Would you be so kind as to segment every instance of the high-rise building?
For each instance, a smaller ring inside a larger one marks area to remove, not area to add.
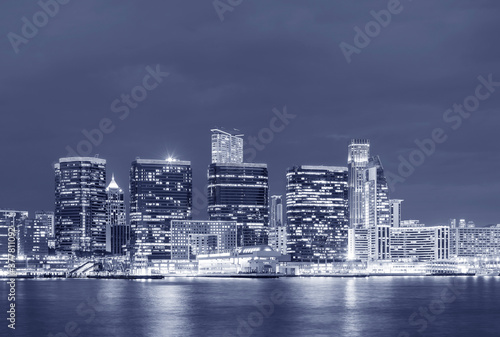
[[[272,197],[271,195],[270,210],[270,218],[269,227],[271,228],[280,227],[284,225],[283,216],[283,203],[282,196],[280,195],[273,195]]]
[[[365,170],[369,162],[370,154],[370,144],[369,140],[353,139],[348,148],[349,192],[349,224],[351,228],[364,228],[366,219],[364,205],[364,196],[366,176]]]
[[[124,247],[128,242],[130,235],[130,228],[126,221],[126,209],[124,199],[124,192],[117,184],[113,175],[111,181],[106,189],[106,193],[107,197],[106,202],[106,213],[107,217],[106,230],[106,251],[114,255],[122,255],[124,252]]]
[[[234,130],[234,132],[229,132],[219,129],[212,129],[211,143],[212,159],[212,163],[243,163],[243,136],[245,135],[239,133],[238,130]]]
[[[270,203],[270,217],[268,235],[268,243],[275,251],[279,251],[283,255],[287,255],[287,231],[285,223],[283,219],[284,212],[282,195],[272,195]]]
[[[268,170],[266,164],[243,163],[239,164],[233,163],[214,163],[209,166],[208,173],[208,213],[210,220],[217,221],[236,221],[238,224],[238,246],[251,246],[265,244],[268,242],[267,232],[269,217],[268,182]]]
[[[231,252],[237,247],[237,223],[233,221],[206,221],[184,220],[172,220],[172,259],[177,260],[195,260],[197,255],[215,253],[217,254]]]
[[[348,207],[348,169],[344,167],[320,166],[295,166],[287,170],[287,191],[286,195],[287,211],[288,251],[293,261],[302,261],[307,262],[312,261],[341,259],[346,257],[347,253]]]
[[[24,222],[28,217],[28,211],[0,210],[0,270],[8,271],[7,265],[9,258],[9,247],[14,247],[15,251],[14,255],[16,256],[19,254],[19,250],[22,249],[22,245],[19,245],[20,237],[19,233],[21,227]],[[13,233],[9,236],[9,232]]]
[[[390,208],[390,226],[393,227],[400,227],[402,210],[402,202],[405,200],[399,199],[391,199],[389,200]]]
[[[60,159],[55,165],[55,222],[56,248],[59,253],[81,256],[87,256],[106,253],[106,160],[92,157],[70,157]]]
[[[171,260],[171,220],[186,220],[191,219],[192,211],[192,170],[190,161],[136,159],[131,165],[130,178],[130,213],[131,231],[130,250],[136,267],[144,268],[153,260]]]
[[[378,156],[369,159],[369,161],[365,170],[365,189],[363,197],[363,201],[365,218],[364,225],[369,228],[374,228],[377,226],[390,226],[390,208],[388,192],[388,185],[380,159]]]

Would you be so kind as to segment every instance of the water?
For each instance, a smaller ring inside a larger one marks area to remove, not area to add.
[[[500,277],[372,277],[368,278],[306,278],[250,279],[176,278],[151,281],[73,279],[69,280],[18,280],[16,290],[17,323],[15,333],[7,328],[6,314],[7,306],[6,296],[7,284],[1,280],[2,314],[0,336],[122,336],[152,336],[364,336],[500,336]],[[255,302],[265,303],[260,312]],[[424,316],[419,313],[420,308],[427,311]]]

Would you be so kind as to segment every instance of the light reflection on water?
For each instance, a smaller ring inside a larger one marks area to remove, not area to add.
[[[468,336],[472,334],[483,336],[497,336],[500,329],[500,277],[481,278],[417,277],[371,277],[367,278],[297,278],[261,279],[172,278],[150,281],[108,280],[21,280],[17,282],[17,327],[15,336],[44,336],[63,332],[69,321],[77,324],[78,336],[155,336],[239,336],[303,336],[398,336],[401,332],[405,336]],[[441,292],[450,284],[452,279],[466,289],[435,318],[421,334],[417,332],[418,326],[409,325],[409,316],[440,297]],[[0,328],[0,336],[10,335],[6,328],[5,322]],[[273,303],[276,294],[281,294],[284,302]],[[1,282],[0,289],[3,294],[7,289],[7,282]],[[264,315],[259,309],[260,305],[267,310]]]

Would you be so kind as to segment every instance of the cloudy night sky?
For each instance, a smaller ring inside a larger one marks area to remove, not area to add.
[[[102,119],[111,119],[113,131],[104,135],[102,142],[92,147],[91,156],[97,154],[108,161],[108,181],[115,172],[117,183],[127,191],[130,164],[135,158],[162,159],[171,156],[193,163],[195,189],[205,191],[206,170],[210,160],[210,129],[214,127],[237,128],[248,137],[257,137],[269,127],[276,110],[297,116],[266,144],[260,147],[253,162],[269,163],[271,194],[285,194],[285,170],[292,165],[347,165],[347,146],[351,138],[367,138],[371,140],[372,155],[380,155],[385,171],[396,174],[402,158],[408,158],[417,147],[414,141],[430,138],[434,129],[441,128],[447,138],[411,175],[395,185],[391,198],[404,199],[403,219],[419,219],[428,226],[447,222],[449,218],[465,218],[481,225],[500,223],[500,144],[498,138],[500,86],[493,87],[493,93],[483,87],[481,93],[491,95],[458,126],[444,119],[444,112],[475,94],[479,75],[500,82],[500,47],[498,43],[500,2],[491,0],[401,1],[399,10],[366,47],[359,48],[348,63],[339,45],[344,42],[355,47],[355,26],[365,30],[365,25],[374,19],[370,12],[388,9],[388,1],[352,1],[246,0],[219,15],[212,1],[122,1],[73,0],[62,6],[34,36],[18,44],[17,54],[8,34],[22,36],[23,16],[33,23],[33,15],[42,9],[35,1],[1,1],[0,8],[0,108],[2,115],[0,127],[1,179],[0,207],[22,210],[54,210],[54,180],[53,163],[85,139],[82,131],[98,128]],[[125,119],[111,108],[113,102],[143,83],[148,67],[169,73]]]

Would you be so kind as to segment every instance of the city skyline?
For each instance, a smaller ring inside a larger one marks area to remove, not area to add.
[[[418,219],[424,221],[422,222],[429,226],[434,225],[448,225],[450,219],[465,219],[468,221],[473,221],[480,226],[486,226],[500,223],[500,213],[497,220],[494,220],[490,223],[480,223],[477,219],[470,216],[457,216],[456,213],[447,216],[442,214],[437,217],[444,219],[439,222],[426,221],[426,214],[411,216],[407,216],[408,208],[412,208],[406,201],[403,207],[403,219]],[[197,203],[193,203],[193,220],[205,220],[209,218],[209,214],[204,207],[197,207]],[[193,198],[199,198],[203,196],[199,193],[205,193],[202,198],[206,198],[206,191],[207,185],[203,186],[203,183],[196,181],[193,177]],[[45,208],[38,206],[13,208],[5,206],[4,209],[13,210],[18,210],[27,211],[32,214]],[[171,153],[168,153],[164,159],[158,158],[148,160],[180,162],[183,161],[182,157],[175,156]],[[284,191],[276,191],[276,186],[273,187],[269,182],[269,191],[268,195],[270,200],[271,194],[286,195],[286,183],[283,190]],[[113,177],[107,179],[106,186],[112,183],[116,184],[115,178],[116,174],[115,171],[111,172],[107,169],[108,176]],[[393,192],[389,187],[388,191],[391,199],[399,198],[403,199],[399,193]],[[124,194],[125,200],[125,204],[128,205],[130,201],[130,192],[127,187]],[[277,173],[270,169],[269,176],[270,176],[269,181],[272,175],[275,179],[272,180],[276,182]],[[371,160],[375,159],[380,160],[378,155],[370,156],[370,150],[368,150],[368,159]],[[286,182],[286,171],[295,166],[302,166],[300,165],[290,165],[282,175]],[[99,155],[96,155],[97,160],[104,160],[107,167],[108,160]],[[301,165],[318,166],[329,166],[329,165],[322,163],[316,165],[312,164],[303,164]],[[87,158],[94,158],[90,156],[83,156],[71,157],[66,158],[76,158],[80,157]],[[338,166],[348,166],[349,159],[344,163]],[[357,140],[353,139],[345,142],[347,145]],[[126,186],[122,181],[117,185]],[[217,129],[211,129],[212,135],[215,130],[220,131]],[[368,140],[368,147],[373,144]],[[45,209],[54,210],[50,206]],[[135,160],[143,159],[137,156]],[[349,157],[349,149],[347,152],[347,157]],[[53,161],[53,165],[55,165],[57,161]],[[250,162],[247,164],[254,164],[254,162]],[[192,160],[187,159],[185,159],[190,162]],[[407,198],[410,200],[415,200],[411,198]],[[116,171],[120,172],[123,170],[118,170]],[[242,137],[242,134],[237,135]],[[192,171],[195,171],[194,166]],[[58,159],[65,159],[62,157]]]
[[[496,205],[500,202],[500,161],[496,160],[500,147],[494,140],[500,116],[495,112],[500,98],[498,84],[492,85],[493,92],[470,117],[461,119],[454,112],[452,125],[443,120],[444,112],[465,101],[482,82],[477,77],[497,83],[500,79],[495,66],[500,50],[488,36],[498,29],[498,7],[481,3],[450,7],[444,4],[407,3],[400,14],[359,54],[352,54],[352,62],[348,64],[338,45],[342,42],[353,44],[354,26],[361,26],[373,19],[369,11],[382,9],[386,4],[360,3],[355,5],[322,1],[316,6],[279,1],[272,5],[247,2],[226,15],[221,23],[211,2],[195,7],[185,4],[157,3],[150,7],[136,4],[120,7],[127,19],[116,19],[113,5],[92,1],[61,7],[58,15],[16,54],[6,37],[1,52],[3,122],[0,126],[0,152],[3,158],[17,158],[20,168],[3,167],[1,205],[12,209],[26,208],[31,211],[52,208],[51,164],[58,158],[67,156],[69,147],[75,150],[80,141],[87,139],[83,132],[99,128],[101,119],[108,118],[114,123],[101,141],[92,146],[92,155],[98,154],[109,161],[109,172],[115,172],[118,184],[127,185],[128,165],[136,158],[163,158],[171,154],[193,162],[195,187],[204,191],[205,164],[210,162],[209,130],[217,125],[240,129],[248,141],[264,128],[269,128],[274,109],[294,115],[269,144],[258,141],[254,162],[268,162],[271,172],[270,183],[273,194],[283,194],[286,185],[281,173],[293,165],[345,165],[345,143],[352,138],[370,138],[387,171],[397,173],[400,155],[406,159],[417,146],[414,141],[430,138],[434,128],[445,128],[448,136],[412,175],[396,185],[396,197],[406,200],[405,214],[429,224],[446,222],[449,217],[474,219],[478,224],[497,223]],[[23,16],[30,17],[41,8],[35,3],[6,3],[0,4],[0,29],[20,34]],[[156,86],[136,108],[115,113],[110,105],[118,99],[122,108],[121,94],[130,94],[158,65],[160,73],[170,73],[157,84],[149,77],[148,86]],[[472,162],[477,166],[477,174],[472,181],[468,173]],[[442,204],[438,213],[431,207],[438,201]],[[88,26],[85,18],[100,23]],[[295,23],[275,25],[293,19]],[[489,91],[482,85],[481,96]],[[474,15],[466,15],[468,9],[474,10]],[[103,39],[115,42],[111,44],[102,43]]]

